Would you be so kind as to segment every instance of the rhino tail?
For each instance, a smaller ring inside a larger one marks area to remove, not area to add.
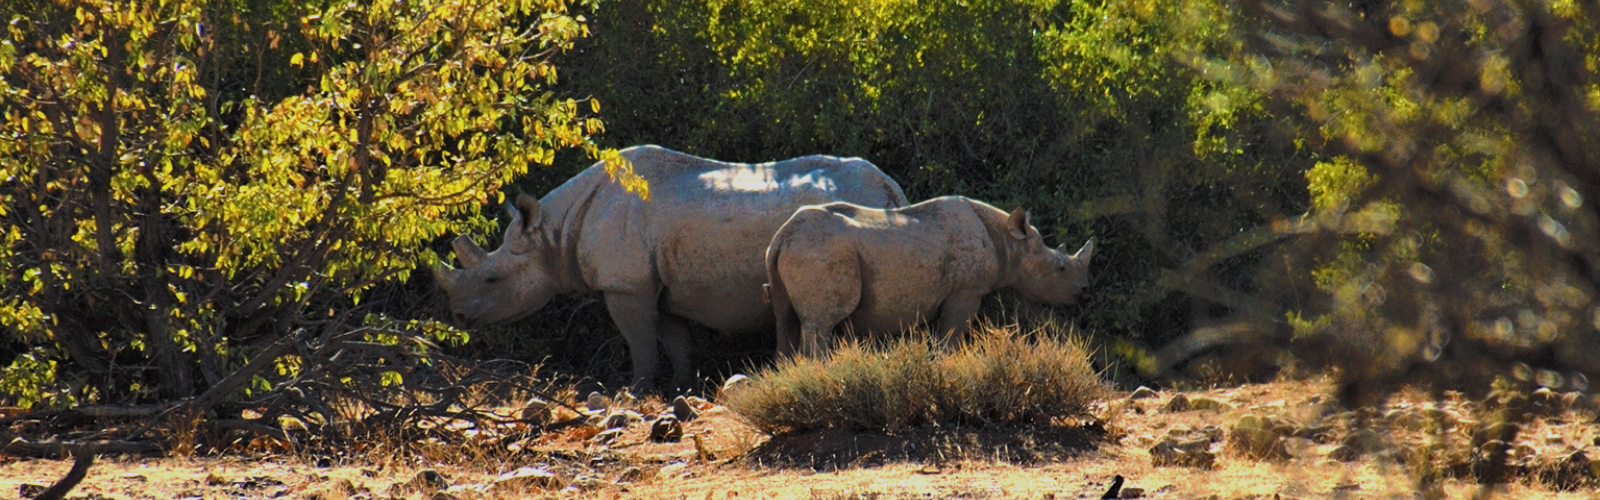
[[[769,247],[766,256],[766,266],[769,282],[763,285],[763,301],[770,303],[774,311],[776,323],[776,344],[777,352],[780,356],[797,354],[799,345],[799,326],[797,313],[794,309],[781,275],[777,261],[781,251],[781,237],[784,232],[780,231],[778,236]]]

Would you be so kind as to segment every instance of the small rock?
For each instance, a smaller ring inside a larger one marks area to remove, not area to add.
[[[1203,411],[1220,411],[1233,409],[1234,406],[1225,402],[1216,399],[1200,396],[1189,399],[1188,406],[1190,410]]]
[[[592,412],[597,412],[607,410],[610,404],[610,398],[609,398],[597,391],[594,391],[588,396],[586,402],[586,409]]]
[[[657,473],[656,477],[659,479],[675,479],[687,474],[688,464],[680,462],[663,466]]]
[[[1132,392],[1129,398],[1135,400],[1153,398],[1159,397],[1159,393],[1151,388],[1144,386],[1140,386]]]
[[[1120,490],[1118,497],[1120,499],[1129,499],[1140,498],[1144,496],[1144,491],[1142,488],[1132,487],[1125,487]]]
[[[591,440],[596,443],[609,444],[615,441],[623,435],[626,429],[622,428],[613,428],[601,432],[595,435]]]
[[[636,482],[644,478],[645,474],[641,468],[634,466],[630,466],[622,471],[616,480],[617,483],[629,483]]]
[[[416,494],[430,495],[434,492],[445,490],[450,486],[448,477],[432,468],[419,470],[410,480],[402,482],[396,482],[390,485],[388,492],[391,496],[408,496]],[[350,489],[355,488],[352,482]]]
[[[571,487],[574,487],[580,491],[591,491],[603,488],[609,484],[600,477],[592,475],[580,475],[572,481]]]
[[[489,492],[502,494],[526,491],[532,489],[553,490],[562,488],[561,480],[551,471],[536,467],[523,467],[501,475],[490,485]]]
[[[680,395],[673,400],[673,414],[680,422],[690,422],[699,417],[699,410],[693,407],[685,397]]]
[[[1269,420],[1258,416],[1248,415],[1241,418],[1229,434],[1227,444],[1230,450],[1246,458],[1257,460],[1283,460],[1290,457],[1285,444],[1280,435],[1271,429]]]
[[[549,422],[551,415],[550,403],[537,398],[534,398],[523,405],[523,408],[517,410],[516,415],[518,419],[530,422],[538,423]]]
[[[624,410],[611,412],[601,423],[601,427],[605,429],[613,429],[626,428],[643,422],[642,416],[635,412]]]
[[[653,423],[650,432],[648,439],[653,442],[678,442],[682,439],[684,432],[682,424],[674,415],[662,415]]]
[[[1169,438],[1162,441],[1150,449],[1153,465],[1157,467],[1172,466],[1193,467],[1207,469],[1214,467],[1215,463],[1215,455],[1209,452],[1209,442],[1200,441],[1180,443]],[[1204,442],[1204,448],[1199,444]]]
[[[1187,411],[1190,409],[1190,401],[1184,394],[1175,394],[1166,405],[1162,407],[1162,412],[1173,413]]]
[[[49,487],[43,485],[28,483],[20,484],[19,492],[22,498],[33,498],[44,492]]]

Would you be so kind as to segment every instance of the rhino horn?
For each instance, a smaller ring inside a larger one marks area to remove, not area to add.
[[[1094,238],[1091,238],[1073,255],[1073,259],[1086,262],[1091,258],[1094,248]]]
[[[462,235],[455,239],[452,244],[458,258],[461,262],[463,267],[469,269],[478,266],[483,260],[487,258],[487,252],[476,244],[470,236],[466,235]]]
[[[1021,208],[1012,211],[1009,215],[1006,224],[1011,236],[1020,240],[1025,239],[1029,236],[1030,217],[1027,211]]]

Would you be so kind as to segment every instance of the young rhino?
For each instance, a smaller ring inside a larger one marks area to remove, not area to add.
[[[961,341],[984,296],[1003,287],[1014,287],[1031,299],[1050,304],[1073,304],[1087,283],[1093,239],[1071,256],[1064,248],[1048,248],[1022,208],[1008,214],[988,204],[958,196],[944,196],[901,208],[879,209],[842,202],[802,207],[778,230],[767,250],[768,295],[777,317],[779,354],[819,355],[832,345],[834,328],[846,320],[858,334],[893,333],[926,319],[937,334]]]

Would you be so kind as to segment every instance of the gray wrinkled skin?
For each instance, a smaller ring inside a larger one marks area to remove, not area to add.
[[[1001,288],[1014,287],[1031,300],[1062,305],[1074,303],[1087,284],[1089,263],[1093,249],[1092,238],[1075,254],[1047,247],[1021,208],[1008,214],[986,203],[949,195],[902,208],[878,209],[843,202],[800,208],[774,236],[766,254],[772,304],[778,319],[778,342],[780,354],[820,355],[832,345],[835,328],[844,322],[858,334],[894,333],[926,320],[937,334],[962,342],[984,296]]]
[[[799,206],[839,201],[890,208],[908,205],[900,186],[869,162],[861,159],[811,156],[764,164],[725,163],[696,157],[655,146],[636,146],[620,152],[650,185],[651,199],[642,200],[611,180],[598,162],[537,201],[526,195],[517,198],[501,249],[487,253],[466,237],[457,238],[455,249],[464,269],[437,269],[438,281],[448,294],[455,319],[465,327],[513,321],[535,313],[557,294],[602,291],[609,312],[630,347],[636,386],[648,389],[657,369],[659,339],[673,365],[675,386],[683,389],[690,380],[689,341],[680,320],[689,320],[728,334],[770,334],[775,326],[772,309],[763,302],[762,285],[767,280],[762,255],[773,234]]]

